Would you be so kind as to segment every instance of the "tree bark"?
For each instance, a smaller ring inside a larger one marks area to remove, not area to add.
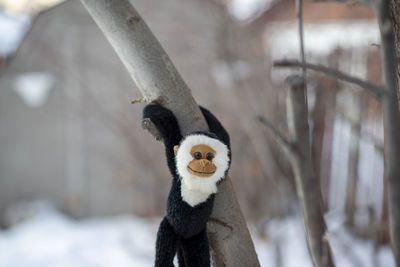
[[[332,141],[334,114],[336,105],[337,85],[337,81],[330,78],[326,79],[319,79],[316,89],[316,97],[314,110],[311,115],[313,123],[312,136],[312,143],[311,147],[313,164],[314,164],[314,174],[318,177],[320,182],[323,206],[323,210],[326,211],[328,207],[330,171],[331,163],[329,157],[332,145]]]
[[[397,96],[398,83],[397,78],[397,69],[398,63],[397,61],[394,43],[395,40],[391,21],[390,20],[390,0],[381,0],[375,11],[378,20],[381,36],[381,46],[382,78],[384,87],[387,91],[388,97],[383,97],[384,139],[385,177],[387,185],[388,195],[388,205],[389,213],[390,233],[392,249],[397,266],[400,266],[400,166],[399,162],[400,158],[400,121],[399,104]]]
[[[188,87],[179,74],[168,56],[141,17],[128,0],[80,0],[86,8],[115,50],[135,82],[146,102],[155,102],[170,109],[176,116],[183,135],[199,130],[208,130],[207,125]],[[228,176],[219,187],[219,192],[216,197],[213,211],[207,227],[210,243],[212,259],[215,266],[259,266],[257,255],[243,216],[236,198],[231,181]]]
[[[392,22],[395,39],[395,47],[397,55],[397,77],[399,82],[400,78],[400,1],[396,0],[391,0],[391,9],[390,7],[391,15],[391,20]],[[397,90],[399,96],[400,94],[400,85],[398,82],[398,84]],[[399,106],[400,104],[400,96],[399,98]]]
[[[323,216],[322,209],[322,204],[320,188],[318,179],[314,173],[311,153],[310,136],[308,121],[308,108],[306,100],[306,93],[303,79],[298,76],[292,76],[287,79],[287,113],[289,128],[291,139],[295,148],[292,163],[295,177],[297,192],[301,205],[308,246],[314,267],[329,267],[334,266],[328,241],[326,231],[326,227]]]

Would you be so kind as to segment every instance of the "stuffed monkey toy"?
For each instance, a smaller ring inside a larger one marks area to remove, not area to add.
[[[194,132],[182,137],[176,118],[170,110],[158,105],[151,104],[144,107],[143,118],[149,118],[162,136],[166,151],[167,164],[172,175],[172,185],[168,196],[166,214],[161,223],[157,234],[155,267],[168,267],[173,266],[173,259],[177,253],[179,267],[200,267],[210,266],[210,256],[206,228],[206,224],[212,211],[215,194],[217,193],[217,186],[221,180],[225,178],[229,168],[231,159],[229,135],[213,114],[204,108],[200,107],[209,127],[209,131],[202,131]]]

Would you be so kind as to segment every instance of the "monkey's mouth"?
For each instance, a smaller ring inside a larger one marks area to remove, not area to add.
[[[193,174],[196,175],[203,177],[208,177],[214,174],[216,172],[214,171],[209,171],[211,172],[203,171],[198,171],[193,169],[189,166],[187,166],[188,171]]]

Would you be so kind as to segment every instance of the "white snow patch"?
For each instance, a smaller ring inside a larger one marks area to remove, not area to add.
[[[26,267],[24,266],[37,267],[98,266],[140,267],[153,265],[155,234],[158,224],[158,220],[146,220],[131,216],[121,216],[110,218],[101,218],[76,221],[61,214],[47,205],[42,205],[40,211],[26,221],[15,226],[9,230],[0,232],[0,266]]]
[[[228,6],[228,11],[235,17],[240,20],[248,20],[252,18],[258,17],[259,14],[261,14],[270,8],[270,7],[274,1],[275,0],[231,0]]]
[[[161,218],[143,219],[129,215],[106,218],[98,218],[79,220],[74,220],[58,212],[48,204],[39,202],[27,208],[26,204],[15,206],[29,211],[25,221],[18,224],[8,230],[0,231],[0,266],[28,267],[68,267],[73,266],[82,267],[101,266],[136,267],[153,266],[154,260],[156,234]],[[266,237],[262,238],[256,234],[254,226],[250,225],[255,246],[261,266],[280,267],[312,267],[308,253],[305,239],[302,218],[297,216],[280,219],[272,219],[263,227]],[[342,215],[330,214],[327,218],[329,232],[328,237],[331,243],[336,266],[347,267],[359,266],[368,267],[373,267],[375,262],[379,262],[379,266],[394,267],[395,263],[389,247],[382,247],[375,251],[371,241],[355,238],[344,229]]]
[[[365,47],[380,42],[379,31],[378,26],[375,20],[360,20],[356,21],[349,21],[313,24],[309,23],[304,24],[304,43],[306,54],[312,56],[317,56],[321,57],[329,55],[337,48],[349,49],[353,49],[361,47]],[[299,37],[297,23],[272,23],[266,30],[264,36],[267,51],[271,51],[273,59],[281,59],[287,57],[297,57],[299,54]]]
[[[46,101],[49,94],[51,90],[55,84],[55,78],[52,74],[44,72],[33,72],[19,75],[15,78],[13,87],[15,91],[29,107],[39,107],[43,105]]]
[[[274,218],[268,222],[265,229],[266,239],[262,240],[258,238],[257,239],[253,233],[253,239],[260,262],[262,266],[268,266],[297,267],[299,266],[304,267],[313,267],[308,254],[303,231],[303,226],[301,218],[295,217],[282,218],[284,219]]]
[[[391,250],[389,246],[383,246],[375,248],[372,240],[368,240],[355,237],[344,227],[345,217],[343,213],[339,212],[332,212],[325,217],[329,231],[328,232],[328,239],[329,239],[336,266],[347,267],[357,266],[370,267],[378,266],[395,267],[394,259]]]
[[[281,219],[273,219],[269,221],[265,228],[266,239],[262,240],[253,234],[253,239],[260,262],[261,266],[282,267],[313,267],[308,253],[304,231],[303,221],[300,216],[294,216]],[[347,267],[361,266],[366,267],[382,266],[389,267],[395,267],[395,263],[390,249],[387,245],[375,249],[372,241],[358,238],[349,233],[344,226],[344,217],[342,213],[330,213],[326,218],[328,229],[328,238],[332,249],[333,257],[336,266]]]
[[[0,56],[5,56],[14,53],[17,49],[29,27],[31,22],[30,18],[26,16],[22,16],[10,15],[0,11]]]

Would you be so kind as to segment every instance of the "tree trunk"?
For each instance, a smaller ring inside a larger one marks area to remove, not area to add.
[[[316,89],[316,95],[315,106],[312,115],[313,120],[312,141],[312,158],[314,165],[314,174],[319,178],[321,189],[323,208],[326,211],[328,207],[330,174],[331,163],[329,157],[332,145],[332,141],[334,113],[336,103],[337,87],[337,81],[329,78],[327,79],[319,79],[317,88]]]
[[[396,0],[391,0],[391,20],[392,22],[395,39],[395,46],[397,57],[397,74],[398,82],[400,79],[400,1]],[[400,94],[400,83],[398,83],[398,85],[397,90],[399,96]],[[400,102],[400,97],[399,99],[399,104]]]
[[[168,56],[141,17],[128,0],[80,0],[84,5],[112,45],[122,61],[141,92],[146,102],[155,102],[170,109],[176,116],[183,135],[198,130],[207,130],[207,125],[189,89],[175,68]],[[210,240],[212,258],[215,266],[259,266],[258,259],[248,230],[234,192],[231,181],[228,176],[219,187],[219,192],[216,197],[213,212],[207,227]]]
[[[384,131],[384,143],[385,171],[388,194],[388,205],[389,213],[390,233],[392,249],[397,266],[400,266],[400,163],[400,120],[399,105],[397,95],[398,86],[397,77],[397,70],[398,62],[396,56],[394,43],[395,39],[390,18],[390,0],[382,0],[376,10],[381,36],[381,58],[382,66],[383,84],[389,96],[382,99],[383,107]]]
[[[334,266],[326,233],[326,227],[323,216],[321,195],[319,182],[314,173],[311,154],[310,135],[308,121],[308,110],[306,98],[306,93],[303,79],[298,76],[292,76],[287,79],[287,113],[289,128],[289,133],[295,149],[292,162],[294,171],[297,191],[301,206],[309,251],[312,259],[314,267],[329,267]]]

